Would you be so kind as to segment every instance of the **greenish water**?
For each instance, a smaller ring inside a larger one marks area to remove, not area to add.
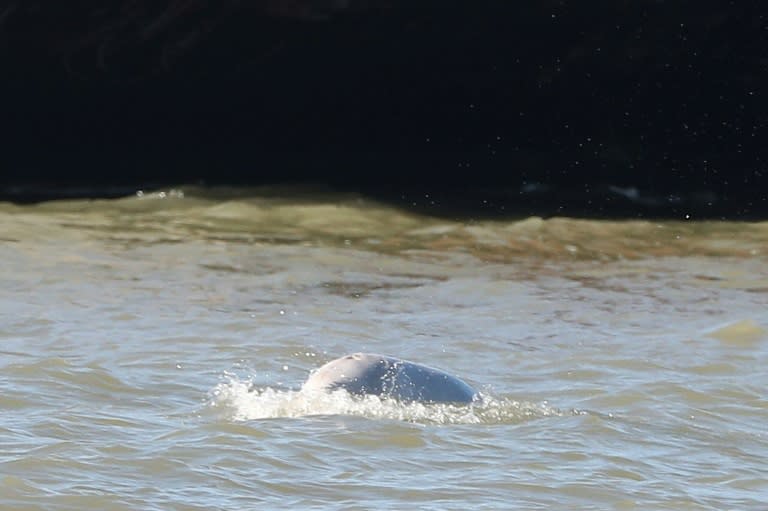
[[[623,221],[525,218],[490,221],[436,218],[391,208],[354,195],[306,193],[299,190],[203,190],[188,187],[101,201],[72,200],[20,206],[0,203],[0,507],[7,509],[668,509],[761,509],[768,501],[765,460],[768,455],[768,375],[768,223]],[[308,397],[299,390],[310,369],[353,350],[379,352],[437,366],[481,388],[486,400],[474,406],[407,404],[336,394]]]

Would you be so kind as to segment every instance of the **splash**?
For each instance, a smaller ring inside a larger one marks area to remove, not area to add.
[[[453,424],[513,424],[550,416],[562,416],[568,414],[545,403],[535,403],[494,396],[489,393],[482,393],[477,401],[469,405],[449,404],[432,404],[413,402],[407,403],[371,395],[362,397],[352,396],[342,389],[332,392],[293,390],[265,387],[255,388],[249,380],[229,375],[209,393],[208,407],[225,420],[240,421],[279,418],[297,418],[322,415],[349,415],[376,419],[395,420],[414,423],[446,425]]]

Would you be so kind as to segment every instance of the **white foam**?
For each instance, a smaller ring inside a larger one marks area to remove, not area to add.
[[[559,410],[545,403],[533,403],[485,394],[476,402],[468,405],[450,404],[429,404],[416,402],[406,403],[371,395],[362,397],[349,395],[344,389],[331,392],[276,389],[271,387],[254,388],[249,381],[230,375],[210,392],[209,408],[217,411],[224,420],[243,421],[276,418],[296,418],[323,415],[349,415],[377,419],[385,419],[428,424],[485,424],[516,423],[543,417],[566,415]]]

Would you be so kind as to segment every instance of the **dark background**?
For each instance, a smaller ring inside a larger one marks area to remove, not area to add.
[[[249,185],[310,181],[428,208],[436,203],[451,211],[628,216],[763,218],[768,211],[765,175],[768,171],[766,85],[768,66],[768,16],[760,1],[681,1],[649,0],[574,1],[264,0],[78,0],[66,2],[18,0],[0,2],[0,95],[1,115],[0,196],[19,201],[78,195],[104,196],[142,187],[193,183]]]

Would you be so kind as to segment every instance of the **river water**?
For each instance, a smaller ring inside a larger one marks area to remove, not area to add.
[[[396,209],[355,195],[262,189],[206,190],[190,188],[146,192],[115,200],[62,200],[33,205],[0,204],[0,508],[9,510],[478,509],[542,509],[693,510],[768,509],[768,223],[520,218],[500,220],[447,219]],[[432,365],[461,377],[481,391],[484,399],[470,406],[397,403],[375,397],[353,398],[339,391],[325,396],[304,396],[299,387],[312,369],[340,355],[359,351],[382,353]]]

